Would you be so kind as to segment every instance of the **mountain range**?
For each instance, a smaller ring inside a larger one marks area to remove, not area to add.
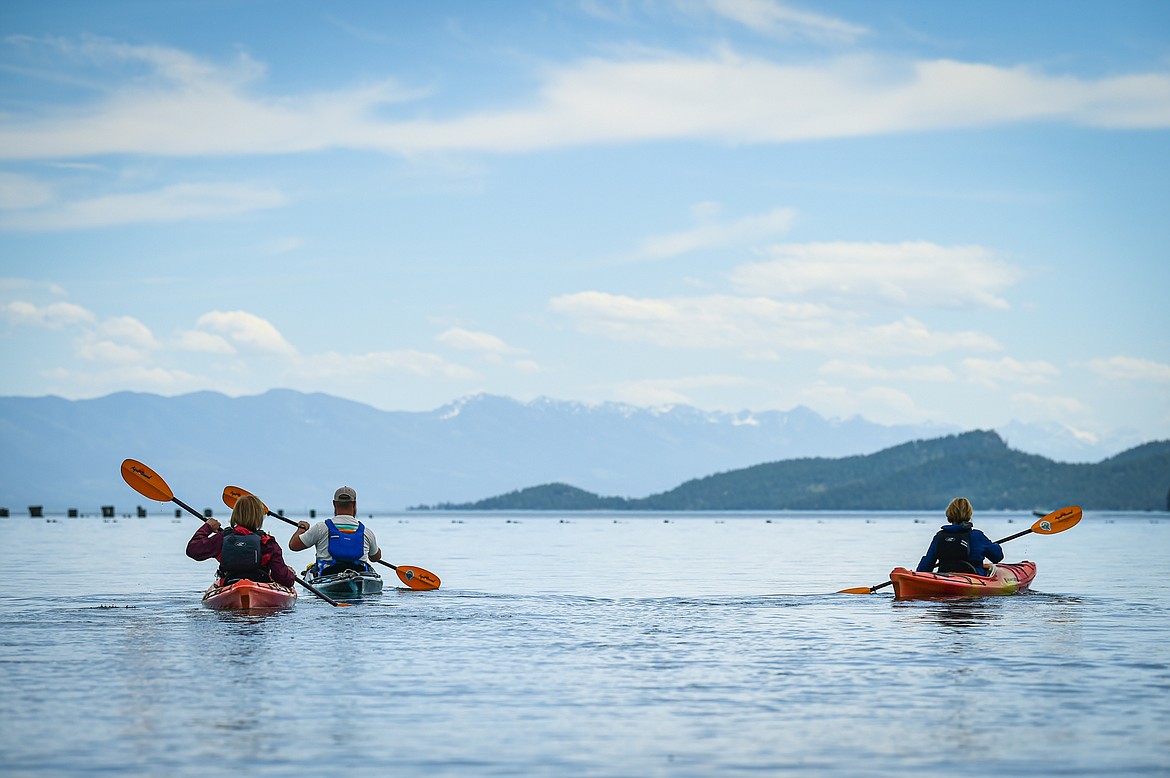
[[[237,485],[260,495],[274,510],[328,510],[333,489],[345,483],[358,490],[360,510],[400,510],[412,506],[467,502],[539,484],[559,482],[596,493],[638,497],[662,492],[690,479],[767,462],[808,457],[847,457],[873,453],[905,442],[949,435],[963,430],[936,425],[881,425],[861,418],[825,419],[807,408],[762,412],[708,412],[685,406],[656,409],[610,403],[595,405],[544,399],[525,402],[481,393],[426,412],[387,411],[325,394],[276,389],[260,395],[234,398],[210,391],[170,397],[124,392],[88,400],[0,397],[0,506],[23,513],[28,505],[43,505],[47,513],[77,508],[84,513],[112,504],[120,513],[138,505],[157,510],[120,480],[119,467],[125,457],[140,460],[164,477],[180,501],[225,514],[220,498],[224,485]],[[1063,430],[1015,424],[1003,435],[1017,447],[1066,461],[1086,461],[1111,455],[1142,440],[1121,438],[1091,444]]]
[[[995,431],[974,431],[930,440],[911,441],[873,454],[840,458],[806,458],[773,462],[690,480],[669,491],[638,499],[598,496],[564,483],[546,484],[471,503],[435,506],[451,510],[654,510],[660,511],[891,510],[940,510],[955,496],[965,496],[982,510],[1017,510],[1074,503],[1091,510],[1170,510],[1170,440],[1147,443],[1096,464],[1061,463],[1010,449]]]

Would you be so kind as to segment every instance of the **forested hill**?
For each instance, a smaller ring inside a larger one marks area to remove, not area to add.
[[[671,490],[639,499],[599,496],[566,484],[546,484],[471,503],[437,505],[435,509],[464,510],[941,510],[955,496],[967,496],[978,510],[1020,510],[1047,509],[1074,504],[1090,510],[1168,510],[1170,501],[1170,440],[1147,443],[1095,464],[1066,464],[1010,449],[996,432],[976,431],[929,440],[914,441],[868,455],[839,458],[806,458],[767,463],[688,481]]]

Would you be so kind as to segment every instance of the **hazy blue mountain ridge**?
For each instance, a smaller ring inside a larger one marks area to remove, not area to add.
[[[326,510],[335,487],[345,482],[357,488],[363,510],[398,510],[413,505],[468,501],[544,483],[564,483],[589,492],[634,498],[668,491],[691,479],[766,462],[813,457],[844,457],[873,453],[911,440],[939,437],[959,430],[931,425],[882,426],[862,419],[828,420],[803,407],[787,411],[720,413],[680,406],[655,410],[617,404],[590,405],[545,399],[525,403],[490,395],[476,395],[427,412],[384,411],[328,395],[275,390],[256,396],[232,398],[210,391],[172,397],[124,392],[90,400],[70,401],[55,397],[0,397],[0,505],[20,514],[29,505],[43,505],[52,512],[74,507],[90,513],[106,503],[125,511],[145,501],[122,482],[117,472],[123,458],[139,459],[160,473],[183,502],[220,511],[223,486],[238,485],[260,494],[273,508]]]
[[[976,431],[930,440],[913,441],[874,454],[836,459],[808,458],[768,463],[687,481],[674,489],[640,499],[601,497],[561,483],[538,486],[466,504],[447,504],[437,507],[462,510],[718,510],[941,510],[955,496],[967,496],[980,510],[1030,510],[1078,504],[1089,510],[1170,510],[1170,441],[1152,442],[1097,464],[1067,464],[1010,449],[996,432]]]

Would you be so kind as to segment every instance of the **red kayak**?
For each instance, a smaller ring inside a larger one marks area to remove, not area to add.
[[[220,610],[274,609],[293,607],[298,597],[295,589],[274,583],[256,582],[244,579],[225,585],[219,580],[206,590],[202,599],[203,606],[213,609]]]
[[[1028,560],[1018,563],[997,565],[990,576],[959,573],[914,572],[900,567],[893,570],[890,575],[897,599],[944,597],[974,597],[1017,594],[1027,590],[1036,574],[1036,564]]]

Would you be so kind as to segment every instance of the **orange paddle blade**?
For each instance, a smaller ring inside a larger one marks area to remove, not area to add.
[[[840,590],[836,593],[855,594],[871,594],[873,592],[871,587],[856,587]]]
[[[162,502],[169,502],[174,500],[174,494],[163,478],[141,462],[131,459],[125,459],[121,466],[121,473],[123,478],[129,486],[147,498]]]
[[[1069,529],[1077,524],[1082,518],[1082,509],[1078,506],[1069,506],[1053,512],[1040,519],[1033,525],[1032,530],[1039,534],[1054,534]]]
[[[396,573],[402,582],[411,589],[420,590],[433,590],[439,588],[441,582],[438,576],[422,568],[411,566],[396,566]]]
[[[249,495],[256,496],[239,486],[225,486],[222,497],[223,501],[228,508],[233,508],[240,498]],[[270,513],[266,505],[262,503],[266,515]]]

